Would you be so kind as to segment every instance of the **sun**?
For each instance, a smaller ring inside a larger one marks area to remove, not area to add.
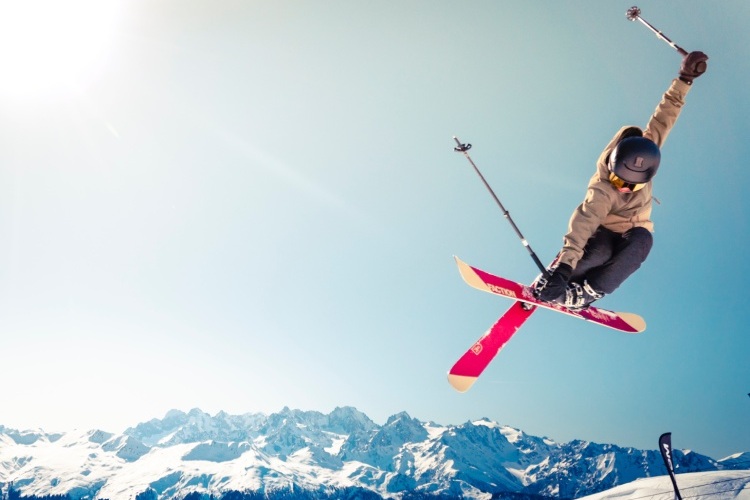
[[[117,18],[120,10],[118,0],[1,0],[0,5],[0,93],[4,97],[37,96],[41,94],[55,94],[86,86],[106,60],[106,56],[114,37]]]

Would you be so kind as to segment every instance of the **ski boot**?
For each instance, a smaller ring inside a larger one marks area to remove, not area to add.
[[[561,297],[560,302],[563,305],[567,308],[574,311],[588,308],[591,303],[602,298],[605,294],[597,290],[589,284],[587,280],[584,280],[582,284],[575,282],[570,282],[567,287],[564,297]]]

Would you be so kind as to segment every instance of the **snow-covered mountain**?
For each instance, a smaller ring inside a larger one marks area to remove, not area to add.
[[[633,491],[660,489],[665,478],[655,478],[659,483],[640,483],[636,480],[666,474],[659,452],[578,441],[562,444],[484,419],[451,426],[419,421],[404,413],[392,416],[382,427],[354,408],[344,406],[328,414],[288,409],[269,415],[256,414],[232,415],[221,412],[213,416],[194,408],[188,413],[172,410],[163,418],[141,423],[119,435],[97,430],[50,434],[42,431],[20,431],[0,426],[0,488],[6,493],[9,484],[23,495],[67,495],[71,498],[123,499],[144,498],[183,498],[191,492],[214,494],[218,499],[226,492],[271,492],[307,490],[321,494],[339,491],[369,493],[384,497],[441,495],[445,497],[488,498],[506,493],[576,498],[632,483]],[[750,452],[716,460],[693,452],[674,450],[674,459],[683,478],[694,472],[744,470],[745,477],[750,475]]]

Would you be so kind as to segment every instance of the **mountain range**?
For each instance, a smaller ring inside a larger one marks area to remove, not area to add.
[[[404,412],[392,416],[381,426],[353,407],[339,407],[328,414],[284,408],[279,413],[231,415],[221,411],[213,416],[196,408],[188,412],[172,410],[161,419],[153,419],[116,434],[100,430],[49,433],[39,430],[14,430],[0,425],[0,489],[28,496],[66,495],[71,499],[149,499],[220,498],[228,492],[256,492],[272,498],[274,492],[307,492],[314,495],[384,498],[460,497],[467,498],[576,498],[595,494],[640,479],[667,474],[659,452],[577,440],[565,443],[526,434],[520,430],[485,419],[450,426],[416,420]],[[740,453],[719,460],[686,450],[674,450],[673,457],[679,473],[750,470],[750,453]]]

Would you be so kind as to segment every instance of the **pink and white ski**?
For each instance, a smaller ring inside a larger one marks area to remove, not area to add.
[[[449,371],[448,378],[449,383],[459,392],[466,392],[474,383],[480,375],[504,346],[537,308],[533,306],[527,309],[522,302],[515,302],[501,318],[478,340],[474,343]]]
[[[449,372],[448,377],[449,383],[457,390],[461,392],[467,391],[500,350],[523,324],[538,306],[627,333],[639,333],[645,331],[646,325],[642,317],[631,313],[614,312],[592,306],[586,309],[574,311],[557,304],[541,301],[535,298],[531,287],[491,274],[469,265],[455,257],[460,273],[466,283],[475,288],[517,301],[511,307],[454,365]]]
[[[531,287],[494,275],[471,266],[455,257],[461,275],[465,282],[471,286],[480,290],[549,309],[592,322],[614,329],[628,333],[642,333],[647,325],[641,316],[631,313],[615,312],[591,306],[586,309],[578,310],[570,310],[558,304],[542,301],[536,298]]]

